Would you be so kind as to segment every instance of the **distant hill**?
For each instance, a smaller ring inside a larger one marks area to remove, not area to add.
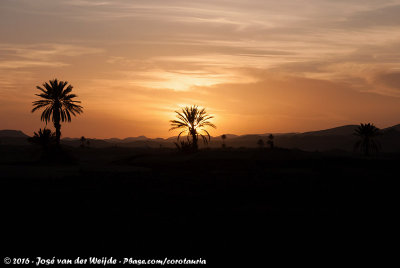
[[[232,134],[223,134],[225,135],[227,139],[234,138],[238,137],[238,135]],[[218,136],[214,137],[214,138],[218,138],[222,139],[222,135]]]
[[[320,151],[337,150],[352,151],[357,138],[353,133],[358,125],[346,125],[329,129],[299,133],[273,133],[275,146],[283,148],[298,149],[309,151]],[[90,147],[98,148],[111,147],[146,148],[176,148],[175,144],[177,136],[170,137],[165,139],[161,138],[150,139],[144,136],[130,137],[123,139],[116,138],[104,139],[87,139]],[[268,139],[269,133],[264,134],[252,134],[242,135],[226,134],[225,142],[226,146],[235,148],[242,147],[254,148],[258,147],[257,142],[261,138],[265,144]],[[381,130],[383,134],[380,138],[383,151],[400,151],[400,124],[386,128]],[[28,144],[26,138],[29,137],[20,131],[14,130],[0,130],[0,140],[1,144],[25,145]],[[80,138],[64,138],[60,141],[66,145],[76,147],[81,145]],[[221,148],[223,141],[221,136],[212,137],[210,142],[207,146],[213,148]],[[185,139],[185,137],[180,138]]]
[[[6,138],[4,137],[11,138],[27,138],[30,136],[28,136],[21,131],[17,130],[0,130],[0,138]]]
[[[359,126],[355,125],[344,125],[346,126],[342,126],[328,129],[323,130],[315,131],[300,133],[302,135],[307,136],[305,135],[320,136],[346,136],[351,135],[355,132],[353,131]]]
[[[112,144],[101,139],[93,139],[87,138],[85,142],[89,142],[89,146],[91,147],[98,148],[103,148],[112,146]],[[76,147],[77,147],[81,146],[81,142],[80,139],[76,138],[64,138],[66,139],[61,139],[61,143],[69,146]],[[87,147],[87,143],[85,144]]]
[[[383,129],[384,132],[394,130],[400,132],[400,124],[396,125],[394,125],[394,126]]]
[[[0,144],[5,145],[27,145],[28,143],[27,138],[30,136],[28,136],[21,131],[17,130],[0,130]]]
[[[137,137],[128,137],[123,139],[115,138],[108,139],[104,139],[104,141],[112,143],[128,143],[138,141],[143,141],[148,140],[150,139],[144,136],[139,136]]]

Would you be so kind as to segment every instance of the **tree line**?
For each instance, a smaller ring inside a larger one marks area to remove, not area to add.
[[[46,148],[53,142],[58,146],[60,145],[61,131],[61,123],[70,122],[72,118],[83,113],[83,108],[80,101],[76,100],[78,96],[72,92],[73,86],[66,81],[60,81],[56,78],[36,87],[41,92],[36,94],[40,99],[33,102],[33,106],[32,113],[38,110],[43,110],[40,117],[46,124],[44,128],[35,133],[33,137],[29,139],[31,142],[39,144]],[[210,121],[215,117],[207,113],[205,108],[201,108],[196,105],[183,107],[180,111],[175,111],[176,115],[176,119],[170,121],[171,128],[168,131],[176,130],[180,131],[177,138],[176,147],[182,151],[197,151],[199,148],[198,144],[200,139],[206,144],[210,141],[211,136],[206,128],[210,127],[215,129],[217,127]],[[355,144],[353,149],[361,151],[364,155],[369,156],[378,152],[381,147],[377,139],[381,134],[380,130],[373,124],[369,123],[364,124],[362,122],[355,130],[354,134],[359,138]],[[274,147],[274,136],[270,134],[266,142],[272,150]],[[90,143],[83,135],[80,140],[82,148]],[[47,126],[48,122],[52,122],[55,130],[54,134]],[[222,140],[222,148],[226,147],[225,141],[227,137],[225,134],[221,136]],[[257,143],[260,148],[264,148],[264,142],[261,138]],[[186,140],[181,139],[181,135],[186,135]]]

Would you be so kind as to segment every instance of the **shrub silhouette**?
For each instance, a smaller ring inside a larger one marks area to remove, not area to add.
[[[216,126],[209,121],[211,119],[215,117],[207,114],[205,108],[201,109],[198,106],[194,105],[189,107],[182,108],[181,112],[175,111],[178,120],[170,120],[171,126],[170,131],[177,129],[183,130],[178,134],[178,141],[179,143],[180,137],[183,133],[187,133],[188,143],[190,135],[191,139],[190,143],[194,151],[198,150],[198,140],[199,136],[202,138],[204,143],[207,144],[211,137],[209,133],[204,127],[209,127],[216,128]]]
[[[28,137],[28,141],[34,144],[40,145],[44,150],[46,150],[53,144],[55,144],[56,140],[56,135],[49,129],[45,128],[43,129],[39,129],[39,131],[38,132],[34,132],[34,136],[29,138]]]
[[[193,152],[193,145],[191,141],[189,140],[185,141],[174,142],[174,143],[179,151],[184,152]]]
[[[27,140],[31,143],[37,145],[41,147],[41,154],[40,158],[48,163],[60,162],[60,160],[64,160],[62,158],[64,154],[61,150],[61,148],[57,146],[56,138],[56,134],[49,129],[45,128],[41,129],[38,130],[40,131],[34,133],[33,137],[29,137]]]
[[[379,142],[376,138],[380,135],[381,135],[379,128],[375,127],[374,125],[370,123],[366,124],[361,123],[355,130],[355,131],[354,135],[358,136],[359,140],[355,143],[354,148],[355,150],[359,149],[367,156],[368,156],[372,153],[378,153],[378,152],[380,148],[381,147]]]
[[[71,114],[74,116],[83,112],[83,107],[79,105],[80,101],[72,100],[78,96],[71,93],[73,88],[72,84],[67,86],[68,82],[64,81],[59,81],[56,79],[44,83],[42,87],[38,86],[36,88],[42,92],[41,94],[34,94],[42,99],[33,102],[33,106],[32,113],[39,109],[45,108],[41,116],[41,120],[46,122],[52,121],[54,125],[56,132],[55,134],[56,138],[56,142],[59,146],[61,134],[61,126],[60,122],[71,122]]]

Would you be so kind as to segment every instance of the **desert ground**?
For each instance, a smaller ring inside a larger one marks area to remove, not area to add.
[[[174,149],[124,148],[82,148],[63,146],[61,151],[44,155],[40,148],[33,146],[2,146],[0,154],[1,184],[1,206],[4,230],[14,230],[7,234],[9,249],[29,250],[38,249],[38,241],[42,241],[50,251],[64,248],[84,251],[107,252],[121,248],[149,253],[157,248],[165,252],[187,252],[199,255],[222,250],[230,245],[225,235],[231,239],[245,233],[257,230],[269,231],[270,226],[281,226],[270,233],[270,239],[280,237],[277,230],[286,229],[284,234],[300,234],[307,229],[298,232],[302,222],[315,230],[315,219],[333,222],[342,219],[349,223],[353,220],[381,218],[388,213],[390,202],[389,198],[398,169],[400,154],[392,153],[383,153],[375,157],[365,157],[358,154],[338,151],[332,152],[310,152],[277,148],[273,149],[252,149],[238,148],[204,149],[194,153],[182,153]]]

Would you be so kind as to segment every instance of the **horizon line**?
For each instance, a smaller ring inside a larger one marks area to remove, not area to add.
[[[329,128],[320,129],[305,131],[299,131],[279,132],[275,132],[253,133],[238,134],[230,133],[226,133],[214,136],[211,135],[212,138],[219,137],[223,135],[233,135],[237,136],[256,135],[267,135],[271,134],[275,135],[294,134],[301,134],[305,133],[322,131],[329,130],[342,127],[351,126],[357,126],[360,124],[344,124],[346,125],[341,125]],[[84,137],[87,139],[95,139],[100,140],[113,139],[117,139],[122,140],[130,138],[136,138],[143,137],[147,139],[162,139],[166,140],[168,139],[177,137],[177,135],[173,136],[163,137],[149,137],[145,135],[132,136],[128,136],[123,138],[117,137],[102,137],[104,138],[94,137],[96,138],[87,137],[84,135],[77,137],[71,137],[67,136],[60,139],[79,139],[83,136]],[[22,132],[25,136],[30,136],[23,131],[18,129],[0,129],[0,131],[18,131]],[[391,125],[384,127],[378,129],[385,129],[393,127],[400,125],[400,123],[392,125]]]

